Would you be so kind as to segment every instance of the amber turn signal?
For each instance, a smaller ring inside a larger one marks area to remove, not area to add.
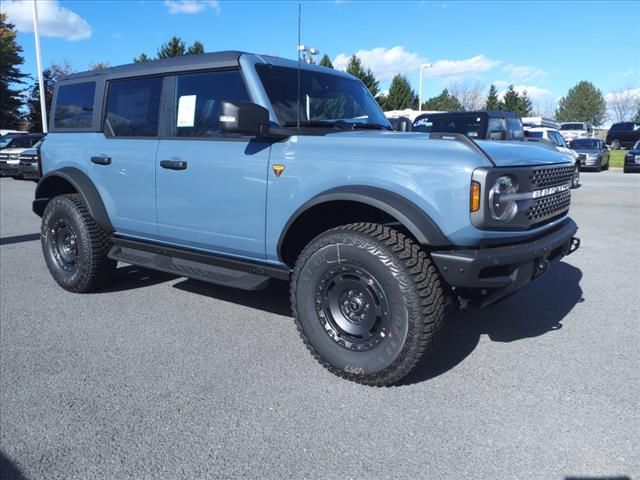
[[[479,210],[480,206],[480,192],[481,190],[479,182],[472,181],[471,184],[470,207],[470,212],[475,212]]]

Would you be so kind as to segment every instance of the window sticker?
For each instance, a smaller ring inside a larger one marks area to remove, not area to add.
[[[178,106],[177,123],[177,127],[193,127],[195,119],[196,95],[186,95],[179,98]]]

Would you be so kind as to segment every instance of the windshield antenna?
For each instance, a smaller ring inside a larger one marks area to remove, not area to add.
[[[297,86],[297,129],[300,130],[300,111],[301,81],[301,19],[301,3],[298,3],[298,42],[297,46],[298,58]]]

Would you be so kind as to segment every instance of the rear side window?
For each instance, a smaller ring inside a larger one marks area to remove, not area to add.
[[[54,126],[57,128],[91,128],[92,124],[93,110],[95,91],[95,82],[84,82],[74,84],[61,86],[58,90],[54,115]]]
[[[250,101],[249,95],[240,72],[236,71],[220,71],[214,72],[177,75],[176,80],[176,93],[174,101],[174,115],[173,130],[175,136],[184,137],[210,137],[219,133],[219,126],[220,106],[223,101]]]
[[[122,80],[110,82],[108,88],[104,131],[108,136],[121,137],[139,137],[157,136],[158,130],[158,121],[160,98],[162,83],[162,77],[151,77],[128,80]]]

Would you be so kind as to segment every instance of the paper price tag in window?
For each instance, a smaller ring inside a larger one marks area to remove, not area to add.
[[[196,95],[186,95],[179,98],[178,106],[177,123],[177,127],[194,127],[196,100]]]

